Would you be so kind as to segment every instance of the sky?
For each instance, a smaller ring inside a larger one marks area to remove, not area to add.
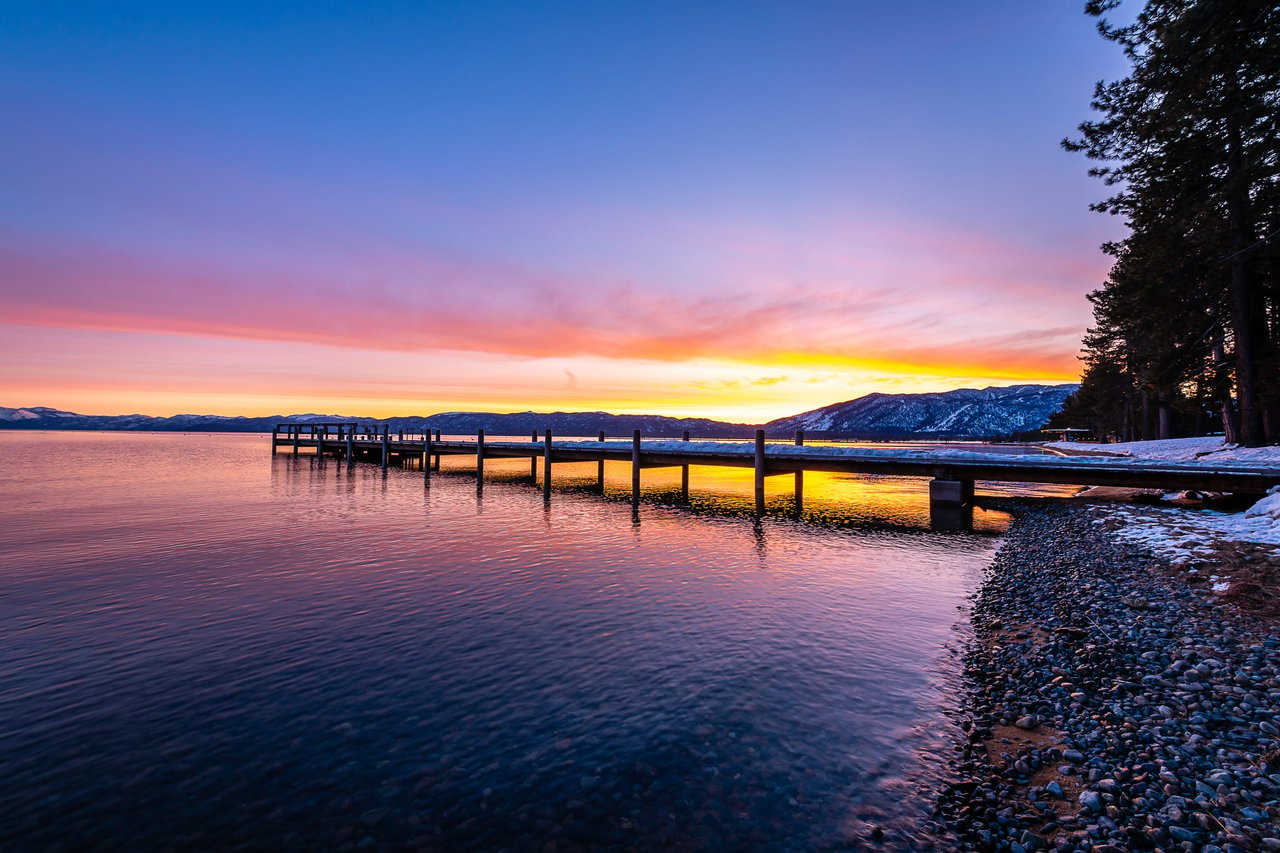
[[[457,410],[599,410],[704,416],[756,422],[875,392],[912,392],[1076,379],[1080,339],[1091,318],[1085,295],[1102,283],[1108,264],[1098,245],[1121,234],[1118,222],[1087,209],[1106,189],[1058,142],[1087,117],[1094,82],[1124,75],[1122,56],[1098,36],[1080,1],[1024,0],[983,2],[497,2],[0,2],[0,401],[3,406],[44,405],[96,414],[197,412],[261,415],[309,411],[383,417]]]

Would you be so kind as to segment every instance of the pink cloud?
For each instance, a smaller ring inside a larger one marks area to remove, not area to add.
[[[532,357],[583,356],[680,361],[697,358],[763,359],[778,353],[849,358],[936,362],[959,359],[980,364],[1034,363],[1044,370],[1072,371],[1081,322],[1077,326],[1048,315],[1035,300],[1010,300],[979,311],[977,302],[1000,302],[1001,279],[975,290],[958,274],[944,270],[925,281],[907,281],[900,287],[833,282],[792,284],[775,274],[744,275],[736,292],[729,282],[694,293],[624,281],[591,281],[436,253],[392,251],[267,265],[145,256],[89,246],[71,248],[23,243],[14,235],[0,235],[0,294],[8,322],[30,325],[118,330],[270,341],[289,341],[388,351],[456,350]],[[1013,334],[991,335],[991,328],[1026,330]],[[1004,281],[1012,294],[1017,282]]]

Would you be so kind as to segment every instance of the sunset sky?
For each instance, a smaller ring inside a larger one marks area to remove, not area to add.
[[[1085,294],[1100,284],[1107,264],[1097,244],[1118,234],[1118,223],[1086,209],[1105,189],[1057,142],[1087,116],[1093,82],[1123,74],[1121,59],[1072,0],[989,2],[736,2],[72,3],[0,3],[0,406],[46,405],[94,414],[204,412],[253,415],[313,411],[382,417],[453,410],[596,409],[763,420],[878,391],[917,391],[1076,378],[1080,336],[1090,320]]]

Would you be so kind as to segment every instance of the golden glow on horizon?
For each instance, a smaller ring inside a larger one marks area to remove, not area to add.
[[[308,412],[375,417],[423,415],[446,411],[592,411],[696,417],[758,423],[873,393],[912,393],[1035,382],[1074,382],[1078,376],[1037,363],[994,370],[982,364],[821,357],[781,352],[766,361],[696,360],[675,363],[593,357],[536,359],[468,353],[387,353],[293,343],[249,342],[116,332],[93,333],[93,359],[85,359],[83,331],[0,326],[0,406],[42,405],[90,414],[144,414],[162,416],[183,413],[259,416]]]

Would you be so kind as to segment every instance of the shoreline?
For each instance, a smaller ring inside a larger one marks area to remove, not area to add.
[[[970,614],[972,634],[963,657],[960,728],[967,736],[951,763],[952,780],[939,795],[936,814],[940,847],[970,850],[1119,852],[1126,850],[1247,851],[1280,849],[1280,631],[1275,620],[1265,620],[1185,582],[1185,572],[1105,533],[1089,504],[1065,501],[1039,506],[1015,505],[1015,518],[975,597]]]

